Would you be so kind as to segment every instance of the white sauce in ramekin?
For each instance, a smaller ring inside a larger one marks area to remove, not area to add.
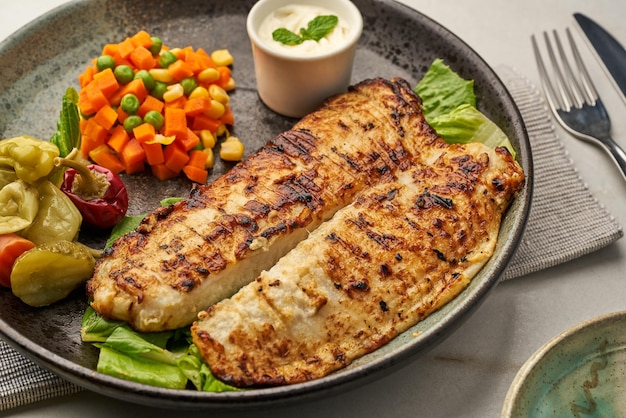
[[[320,54],[324,54],[342,47],[347,43],[350,29],[340,17],[337,25],[332,31],[319,41],[307,40],[297,45],[286,45],[278,41],[273,40],[272,33],[279,28],[285,28],[298,35],[301,28],[306,28],[309,22],[318,16],[327,15],[334,15],[332,11],[321,7],[299,4],[292,4],[280,8],[271,13],[262,21],[258,32],[259,36],[268,48],[275,51],[291,54],[302,57],[307,56],[314,56]]]

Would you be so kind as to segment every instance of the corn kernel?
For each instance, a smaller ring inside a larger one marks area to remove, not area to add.
[[[165,83],[170,83],[175,80],[174,79],[170,74],[167,69],[163,68],[154,68],[149,70],[150,75],[151,74],[155,81],[157,81]]]
[[[221,145],[220,150],[220,159],[227,161],[239,161],[242,159],[244,152],[244,145],[237,137],[231,136],[226,139]]]
[[[216,81],[220,78],[220,74],[218,70],[214,68],[208,68],[203,70],[199,73],[197,77],[199,81],[206,83],[211,83]]]
[[[218,119],[223,115],[224,115],[226,109],[224,105],[218,101],[214,99],[211,100],[211,106],[203,113],[206,115],[214,119]]]
[[[235,89],[236,85],[234,78],[231,77],[223,86],[223,87],[225,91],[231,91]]]
[[[200,138],[204,148],[207,149],[211,149],[215,146],[216,142],[215,136],[213,134],[210,130],[201,130],[200,133]]]
[[[216,138],[217,137],[221,137],[223,135],[228,133],[226,126],[224,123],[221,123],[218,127],[215,133]]]
[[[206,148],[202,151],[205,152],[207,155],[207,159],[205,163],[205,168],[208,169],[212,168],[214,165],[214,159],[215,159],[213,150],[210,148]]]
[[[205,87],[199,86],[198,85],[189,95],[189,99],[191,99],[199,97],[205,97],[209,98],[210,97],[208,91]]]
[[[184,92],[184,88],[183,87],[180,83],[176,83],[167,87],[167,89],[164,93],[163,96],[163,100],[167,103],[171,102],[183,96]]]
[[[223,89],[219,86],[215,84],[211,84],[213,85],[210,85],[208,90],[211,98],[225,105],[229,103],[230,98],[225,90]]]
[[[218,66],[228,66],[233,64],[234,60],[230,52],[226,49],[222,49],[220,50],[216,50],[211,53],[211,58],[214,64]]]

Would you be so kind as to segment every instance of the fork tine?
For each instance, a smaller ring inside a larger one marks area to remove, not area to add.
[[[573,56],[581,76],[581,83],[583,87],[582,91],[584,92],[587,102],[592,105],[595,103],[599,96],[595,87],[588,73],[572,35],[568,27],[566,31],[568,38],[572,51]]]
[[[531,35],[531,41],[533,48],[536,61],[538,68],[541,81],[544,87],[544,93],[546,94],[546,98],[550,106],[554,109],[562,107],[561,103],[554,87],[551,81],[547,71],[540,51],[535,37],[534,35]]]
[[[584,100],[583,96],[584,90],[582,89],[577,77],[573,72],[558,34],[555,29],[553,32],[556,45],[566,77],[564,78],[564,82],[567,87],[568,96],[571,100],[573,105],[576,107],[582,107]],[[571,45],[574,49],[576,45],[572,43],[571,35],[569,35],[569,31],[567,28],[568,37]]]
[[[544,38],[546,45],[546,47],[553,71],[555,81],[557,85],[560,108],[564,110],[569,110],[572,106],[576,105],[576,98],[571,89],[571,84],[566,81],[557,59],[547,32],[544,32]],[[559,51],[563,51],[558,34],[554,29],[553,34]],[[567,60],[564,60],[564,66],[569,67]]]

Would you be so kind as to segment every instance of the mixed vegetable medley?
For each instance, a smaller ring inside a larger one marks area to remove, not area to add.
[[[65,298],[91,277],[96,261],[102,250],[89,248],[76,240],[82,226],[112,232],[106,246],[112,245],[116,238],[137,226],[145,215],[127,215],[128,197],[124,183],[117,174],[123,172],[130,174],[146,170],[163,180],[183,174],[194,182],[205,183],[213,162],[212,150],[220,136],[224,136],[220,157],[237,162],[243,155],[243,144],[227,131],[234,122],[227,92],[235,87],[231,74],[232,57],[225,49],[208,54],[199,48],[168,49],[160,39],[142,31],[117,44],[106,44],[102,53],[79,77],[80,91],[69,88],[64,96],[56,131],[49,141],[24,136],[0,140],[0,285],[11,289],[15,295],[31,306],[45,306]],[[81,338],[101,348],[97,371],[154,386],[219,392],[237,389],[216,380],[192,343],[188,328],[168,332],[148,334],[135,333],[126,323],[107,320],[89,307],[83,318]],[[482,142],[493,147],[504,146],[515,153],[507,137],[496,125],[476,109],[473,82],[462,79],[440,60],[436,60],[414,90],[422,97],[427,121],[450,143]],[[162,205],[172,204],[174,199],[163,199]]]
[[[244,147],[238,138],[230,135],[228,129],[235,123],[228,93],[236,87],[230,68],[234,60],[228,49],[215,50],[210,54],[200,48],[170,48],[163,44],[162,40],[142,30],[120,42],[105,45],[100,56],[96,58],[79,77],[80,91],[77,102],[81,115],[80,131],[82,137],[80,148],[84,156],[116,173],[124,171],[128,174],[142,172],[148,167],[153,175],[162,180],[184,175],[194,182],[205,183],[214,161],[213,150],[217,137],[224,136],[228,139],[221,144],[220,157],[225,160],[238,161],[243,157]]]

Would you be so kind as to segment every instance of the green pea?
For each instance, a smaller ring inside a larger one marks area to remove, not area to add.
[[[198,85],[197,81],[193,77],[189,77],[181,80],[180,83],[183,87],[184,95],[189,96],[191,93]]]
[[[134,94],[130,94],[130,93],[123,96],[121,100],[120,105],[121,109],[126,113],[130,115],[134,114],[138,111],[140,104],[139,100]]]
[[[134,79],[134,71],[130,66],[126,65],[117,65],[114,70],[114,74],[118,82],[123,85],[127,84]]]
[[[158,63],[161,68],[166,68],[173,63],[179,59],[170,51],[165,51],[159,56]]]
[[[136,127],[142,124],[143,120],[140,116],[136,115],[130,115],[124,119],[123,126],[126,132],[130,133]]]
[[[152,111],[147,112],[144,117],[144,122],[148,123],[154,126],[154,127],[157,132],[160,131],[163,126],[164,123],[164,119],[163,115],[159,112],[154,110],[150,110]]]
[[[144,85],[147,90],[151,90],[153,89],[155,85],[155,81],[153,77],[148,71],[144,70],[140,70],[135,74],[134,78],[136,79],[140,79],[142,80]]]
[[[167,90],[167,84],[162,82],[156,81],[155,82],[155,86],[151,89],[150,94],[154,97],[160,100],[163,100],[163,95]]]
[[[102,71],[108,68],[114,69],[115,65],[115,61],[113,57],[109,55],[103,55],[99,57],[98,56],[96,63],[96,67],[98,71]]]
[[[151,36],[152,44],[149,49],[153,56],[155,56],[159,54],[161,50],[162,46],[162,41],[159,37]]]

